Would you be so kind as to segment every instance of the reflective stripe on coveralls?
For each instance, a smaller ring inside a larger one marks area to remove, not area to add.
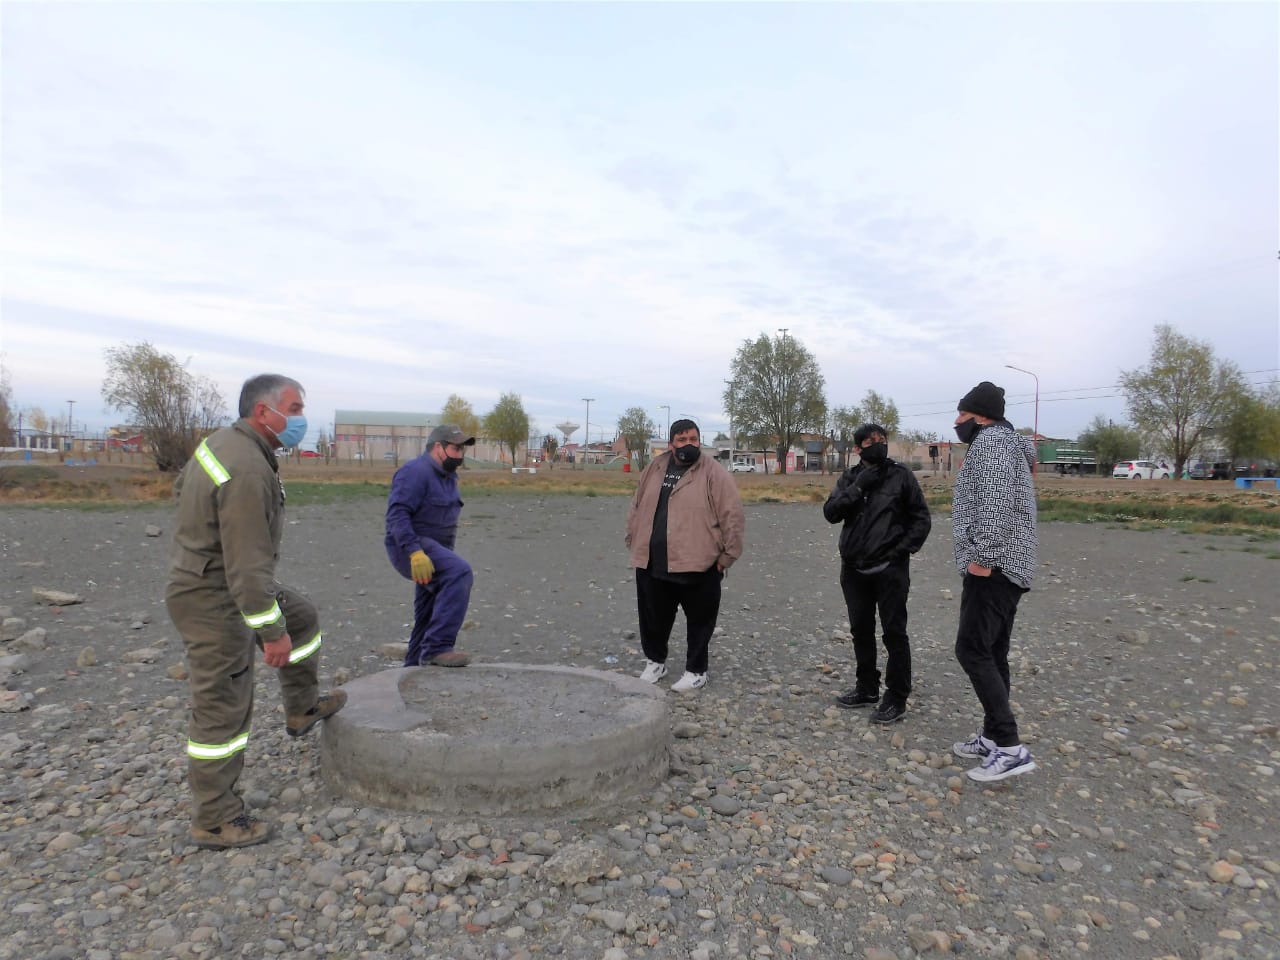
[[[305,659],[314,653],[320,648],[322,641],[322,634],[318,631],[314,638],[309,642],[300,647],[293,649],[289,656],[289,663],[293,664]]]
[[[207,446],[207,441],[202,441],[194,454],[195,458],[214,484],[219,487],[231,479],[231,475]],[[273,624],[280,620],[283,614],[277,601],[268,610],[255,614],[242,614],[245,623],[252,629],[256,629]],[[309,644],[297,659],[301,659],[310,654],[320,644],[317,636],[313,646]],[[296,662],[292,657],[290,662]]]
[[[187,751],[190,757],[200,760],[224,760],[244,750],[249,738],[249,732],[247,731],[223,744],[204,744],[188,740]]]
[[[280,620],[283,615],[278,602],[273,602],[272,607],[262,613],[256,614],[242,614],[243,620],[250,628],[255,629],[272,624]]]
[[[196,460],[200,464],[215,486],[219,487],[231,479],[230,473],[223,466],[209,448],[206,441],[202,440],[194,455]]]

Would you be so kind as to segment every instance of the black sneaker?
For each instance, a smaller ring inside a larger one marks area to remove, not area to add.
[[[901,720],[907,712],[906,704],[895,700],[886,699],[870,715],[870,722],[881,724],[890,724]]]
[[[850,709],[861,708],[878,703],[879,699],[878,693],[870,691],[863,687],[856,686],[843,692],[834,699],[839,707]]]

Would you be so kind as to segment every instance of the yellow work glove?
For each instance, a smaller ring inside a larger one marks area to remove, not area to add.
[[[434,574],[434,566],[428,555],[422,550],[416,550],[410,556],[410,562],[412,578],[415,582],[422,584],[428,584]]]

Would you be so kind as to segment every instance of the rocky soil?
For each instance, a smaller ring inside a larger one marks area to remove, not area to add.
[[[656,790],[621,808],[510,821],[450,819],[356,806],[326,794],[318,772],[318,740],[285,737],[272,671],[259,665],[256,723],[243,784],[249,805],[278,828],[271,844],[219,854],[189,844],[184,751],[186,687],[181,644],[162,607],[169,509],[3,508],[0,522],[0,960],[214,957],[645,958],[911,958],[951,954],[1017,958],[1280,957],[1280,689],[1280,549],[1275,542],[1053,523],[1042,530],[1043,569],[1015,628],[1014,697],[1039,772],[985,788],[968,781],[949,747],[975,730],[977,704],[951,654],[959,592],[945,516],[913,566],[911,621],[917,688],[905,721],[882,729],[831,701],[852,679],[852,656],[837,578],[835,534],[812,503],[749,506],[747,555],[729,574],[707,690],[672,700],[672,776]],[[470,496],[459,546],[479,574],[463,646],[479,658],[639,671],[633,587],[620,537],[626,500],[606,497]],[[392,666],[382,648],[406,637],[412,593],[382,557],[380,501],[292,510],[280,577],[313,595],[327,619],[322,672],[336,682]]]

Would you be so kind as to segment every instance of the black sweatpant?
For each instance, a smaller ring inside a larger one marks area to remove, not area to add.
[[[877,667],[876,614],[878,610],[886,653],[885,686],[887,694],[902,704],[906,703],[912,688],[912,666],[907,627],[907,601],[910,584],[909,560],[904,557],[875,574],[860,574],[847,560],[841,564],[840,584],[848,610],[855,654],[857,686],[879,694],[881,674]]]
[[[1003,748],[1021,743],[1010,702],[1010,674],[1008,660],[1012,630],[1019,601],[1026,590],[996,571],[987,577],[964,574],[955,656],[967,674],[984,711],[982,734]]]
[[[686,618],[688,641],[685,670],[701,675],[707,673],[709,642],[716,624],[720,602],[722,573],[713,566],[688,584],[654,577],[647,569],[636,568],[636,580],[640,639],[647,660],[664,664],[668,656],[668,644],[678,608],[683,608]]]

